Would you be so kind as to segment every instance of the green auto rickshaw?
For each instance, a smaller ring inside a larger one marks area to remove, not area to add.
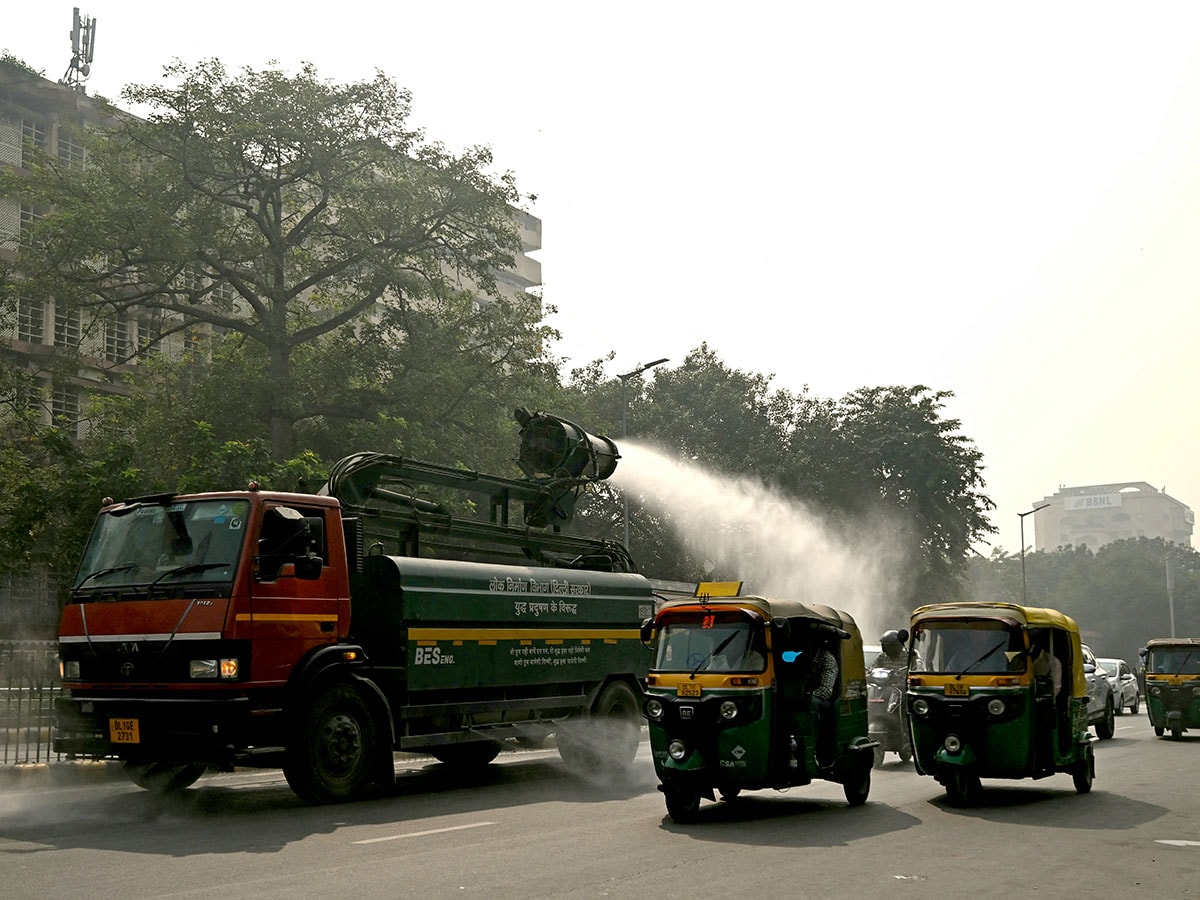
[[[654,764],[670,817],[681,824],[696,819],[701,799],[732,801],[743,790],[791,787],[822,779],[842,784],[847,803],[858,806],[867,800],[876,743],[868,737],[865,678],[861,635],[851,615],[824,605],[740,595],[740,583],[701,583],[695,597],[668,600],[643,625],[642,638],[654,651],[644,703]]]
[[[1177,740],[1190,728],[1200,728],[1200,638],[1161,638],[1150,640],[1140,652],[1145,668],[1145,688],[1148,716],[1157,736],[1163,736],[1165,731],[1170,731],[1172,738]]]
[[[932,776],[944,787],[949,801],[956,806],[974,803],[981,788],[980,778],[1039,779],[1058,773],[1071,774],[1078,793],[1088,793],[1094,780],[1094,752],[1087,717],[1087,692],[1079,631],[1073,619],[1056,610],[1003,603],[964,602],[922,606],[911,614],[909,670],[906,699],[917,773]]]

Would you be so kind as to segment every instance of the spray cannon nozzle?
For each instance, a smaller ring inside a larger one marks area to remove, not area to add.
[[[560,480],[597,481],[609,478],[615,470],[620,455],[614,442],[607,437],[590,434],[578,425],[565,419],[545,413],[531,413],[523,408],[517,408],[513,414],[521,426],[520,434],[521,442],[517,463],[528,479],[540,482]]]

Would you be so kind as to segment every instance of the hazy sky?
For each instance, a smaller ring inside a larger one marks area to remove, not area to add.
[[[79,8],[99,23],[89,92],[117,99],[124,84],[154,82],[171,59],[219,58],[231,69],[308,61],[335,82],[367,78],[378,68],[414,93],[413,122],[452,148],[484,143],[537,201],[529,207],[544,223],[543,278],[564,339],[554,350],[579,365],[614,351],[612,375],[664,356],[675,364],[705,340],[731,367],[774,375],[773,386],[835,398],[862,386],[922,384],[956,394],[948,410],[983,453],[1000,547],[1019,550],[1018,514],[1062,485],[1143,480],[1200,509],[1196,388],[1200,246],[1200,3],[744,3],[527,0],[513,4],[465,0],[429,4],[208,2],[197,5],[92,0]],[[46,0],[4,19],[0,46],[56,80],[68,69],[72,4]]]

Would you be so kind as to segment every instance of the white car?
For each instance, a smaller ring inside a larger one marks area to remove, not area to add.
[[[1115,704],[1113,690],[1109,680],[1107,671],[1100,665],[1091,649],[1086,645],[1082,645],[1083,663],[1088,694],[1088,723],[1095,726],[1096,736],[1102,740],[1112,739],[1115,730]]]
[[[1114,710],[1119,716],[1126,709],[1135,715],[1139,712],[1140,699],[1137,679],[1131,667],[1125,660],[1117,658],[1098,658],[1097,662],[1108,674],[1114,700]]]

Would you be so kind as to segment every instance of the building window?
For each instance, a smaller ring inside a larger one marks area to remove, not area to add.
[[[104,350],[104,357],[107,361],[119,364],[127,362],[129,357],[129,347],[128,326],[126,320],[122,318],[111,318],[104,322],[105,343]]]
[[[26,119],[22,121],[22,138],[24,143],[29,146],[44,151],[46,146],[46,126],[42,123],[32,120]]]
[[[77,425],[79,418],[80,405],[78,390],[69,386],[56,386],[53,393],[51,405],[51,424],[73,434],[77,433]]]
[[[28,246],[35,246],[30,236],[31,231],[36,222],[42,219],[42,215],[34,211],[32,207],[22,203],[20,208],[19,229],[20,239],[22,243]]]
[[[55,320],[55,329],[54,342],[56,346],[78,349],[81,342],[81,313],[77,310],[70,311],[56,311]]]
[[[81,167],[86,160],[85,147],[60,131],[57,143],[59,161],[66,167]]]
[[[44,337],[44,317],[45,307],[43,302],[30,300],[25,298],[19,298],[17,308],[17,323],[16,336],[18,340],[36,344],[42,344]]]

